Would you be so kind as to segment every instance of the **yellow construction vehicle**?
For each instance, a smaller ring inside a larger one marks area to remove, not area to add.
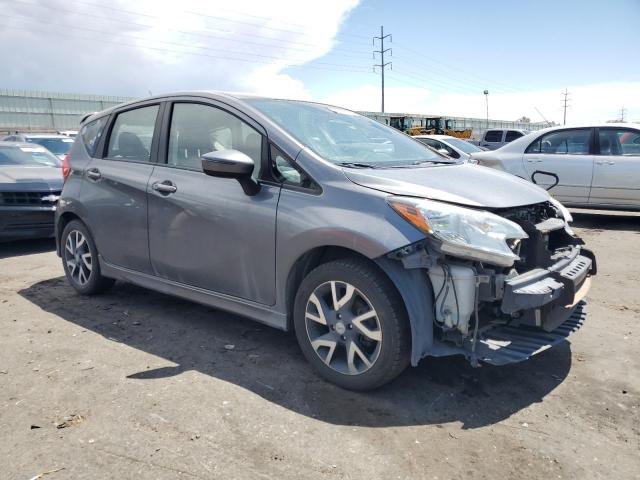
[[[471,138],[472,133],[472,129],[456,129],[455,127],[454,120],[443,117],[427,117],[426,119],[424,130],[429,130],[434,132],[430,134],[438,134],[447,135],[458,138],[466,139]]]
[[[406,128],[405,133],[411,136],[422,135],[431,135],[435,134],[435,129],[428,129],[424,127],[418,126],[414,127]]]

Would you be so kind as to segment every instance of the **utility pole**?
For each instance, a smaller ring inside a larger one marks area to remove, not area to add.
[[[374,64],[374,73],[375,71],[375,67],[379,67],[381,72],[381,113],[384,113],[385,109],[384,96],[384,75],[386,66],[391,66],[392,70],[392,62],[385,63],[384,56],[386,52],[391,52],[390,55],[392,55],[391,48],[384,49],[384,40],[389,37],[392,42],[392,35],[390,34],[384,35],[383,25],[380,28],[380,37],[374,36],[373,39],[373,44],[375,47],[375,41],[380,39],[380,50],[374,50],[374,60],[376,53],[380,54],[380,64]]]
[[[620,122],[625,122],[625,114],[626,110],[623,106],[620,110]]]
[[[486,128],[488,131],[489,127],[489,114],[488,99],[489,91],[485,89],[483,93],[484,93],[486,101]]]
[[[569,93],[567,89],[565,87],[565,91],[563,94],[564,97],[563,104],[564,113],[563,118],[563,125],[566,125],[566,114],[568,106],[568,97]]]

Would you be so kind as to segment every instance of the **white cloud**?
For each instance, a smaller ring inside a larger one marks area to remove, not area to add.
[[[640,82],[612,82],[579,86],[568,86],[570,107],[567,112],[567,124],[598,122],[616,119],[622,107],[626,109],[626,120],[640,121]],[[483,94],[450,94],[431,91],[425,88],[399,87],[392,86],[385,89],[385,111],[392,112],[431,114],[485,118],[486,114],[485,98]],[[561,88],[515,93],[489,93],[489,116],[493,119],[513,120],[527,115],[532,121],[544,121],[536,108],[550,121],[562,122]],[[323,101],[353,109],[379,111],[380,107],[380,85],[367,84],[357,88],[339,91],[325,97]]]
[[[99,0],[53,0],[41,3],[36,0],[18,0],[5,5],[0,16],[0,42],[3,52],[3,64],[12,66],[10,71],[2,80],[2,87],[132,95],[191,89],[210,89],[253,92],[268,95],[287,94],[306,99],[310,95],[301,82],[281,72],[288,66],[308,63],[330,51],[342,20],[357,4],[359,0],[325,0],[318,2],[246,0],[234,6],[227,1],[183,0],[179,2],[151,0],[103,2]]]

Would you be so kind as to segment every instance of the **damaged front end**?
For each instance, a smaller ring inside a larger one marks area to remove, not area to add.
[[[562,341],[581,326],[585,318],[586,303],[584,298],[589,288],[590,277],[596,273],[596,261],[593,253],[583,247],[584,242],[569,228],[570,214],[554,200],[533,205],[495,210],[488,212],[419,200],[392,199],[389,204],[400,214],[427,234],[425,240],[392,252],[389,257],[401,262],[404,269],[420,269],[429,278],[432,290],[424,293],[431,298],[433,325],[432,341],[421,350],[420,356],[463,354],[476,366],[480,361],[497,365],[522,361]]]

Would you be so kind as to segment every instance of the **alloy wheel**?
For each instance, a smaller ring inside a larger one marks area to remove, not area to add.
[[[77,230],[71,230],[66,238],[65,245],[65,262],[70,275],[77,284],[84,286],[89,280],[92,271],[93,261],[92,255],[86,238],[83,233]]]
[[[317,355],[327,366],[340,373],[348,375],[359,375],[370,369],[379,357],[382,343],[382,331],[378,314],[367,297],[351,284],[339,281],[329,281],[318,286],[308,298],[305,313],[305,325],[310,344]]]

